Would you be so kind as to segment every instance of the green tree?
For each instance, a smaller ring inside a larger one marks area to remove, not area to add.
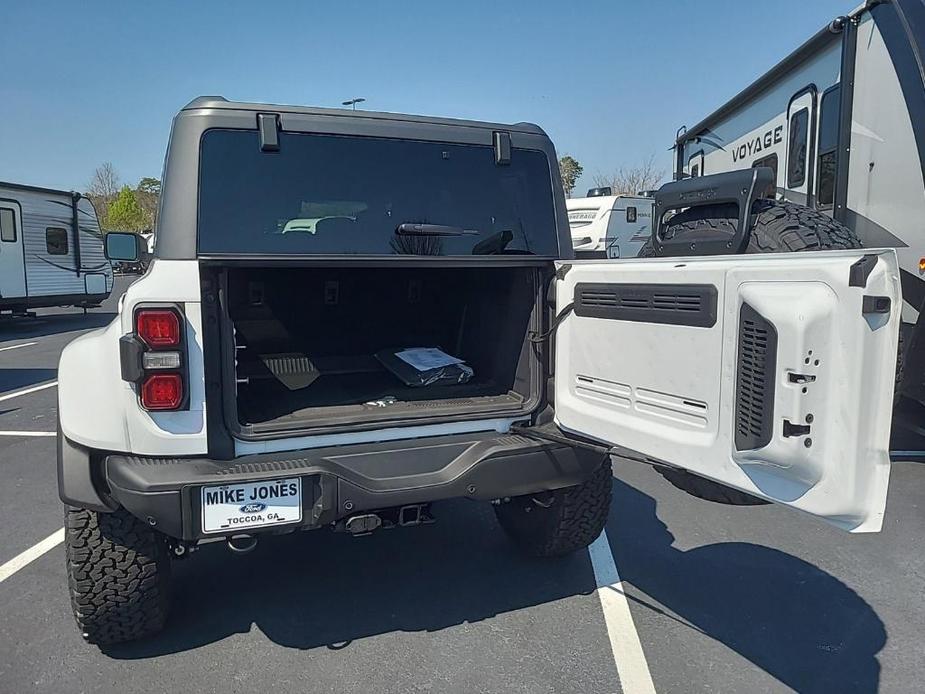
[[[139,182],[137,188],[137,192],[150,194],[155,196],[159,196],[161,191],[161,182],[159,179],[151,177],[144,177]]]
[[[156,220],[157,210],[161,188],[161,180],[151,177],[144,177],[139,182],[136,188],[135,192],[138,203],[146,215],[146,228],[153,228]]]
[[[568,154],[559,159],[559,170],[563,188],[567,197],[570,197],[573,190],[578,180],[581,176],[583,172],[583,168],[579,162]]]
[[[139,204],[134,191],[127,186],[123,186],[117,197],[110,206],[107,215],[107,228],[113,230],[142,231],[149,227],[148,216]]]
[[[111,162],[105,162],[95,170],[85,195],[91,202],[96,210],[101,228],[110,229],[107,223],[109,207],[119,194],[120,187],[119,182],[119,176]]]

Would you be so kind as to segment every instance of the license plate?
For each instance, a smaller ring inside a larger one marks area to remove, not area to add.
[[[297,522],[302,520],[301,489],[301,478],[282,479],[262,481],[239,484],[205,487],[201,488],[202,529],[204,533],[227,532]]]

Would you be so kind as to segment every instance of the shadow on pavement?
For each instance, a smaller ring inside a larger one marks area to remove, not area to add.
[[[85,315],[81,312],[53,313],[46,313],[33,318],[14,318],[7,316],[0,318],[0,344],[8,341],[28,339],[96,328],[108,325],[115,318],[116,313],[106,311],[92,310]]]
[[[925,449],[925,406],[908,398],[902,398],[894,410],[893,421],[891,432],[890,447],[891,451],[900,452],[893,458],[921,462],[925,462],[925,457],[922,453]]]
[[[352,641],[393,631],[434,631],[594,590],[595,583],[587,555],[582,552],[560,561],[531,560],[517,553],[498,530],[488,506],[452,501],[437,508],[441,523],[432,527],[400,529],[357,538],[320,531],[266,540],[251,554],[237,558],[218,545],[205,548],[187,562],[176,564],[174,609],[166,630],[152,639],[108,648],[108,655],[121,659],[143,658],[195,648],[256,627],[277,644],[294,648],[348,648]],[[608,532],[622,578],[693,627],[728,646],[782,682],[799,691],[875,691],[880,674],[876,656],[886,641],[884,625],[869,605],[838,579],[794,556],[764,546],[733,542],[712,544],[685,551],[673,547],[674,538],[657,516],[655,499],[615,479],[614,502]]]
[[[56,370],[49,368],[4,368],[0,367],[0,394],[13,391],[53,380],[56,378]]]
[[[233,556],[220,544],[206,547],[188,561],[174,564],[174,602],[166,631],[147,640],[109,647],[105,652],[114,658],[135,659],[192,649],[256,627],[277,644],[298,649],[323,647],[349,649],[351,642],[387,632],[437,631],[468,622],[477,622],[502,613],[594,591],[595,580],[587,554],[582,552],[560,561],[549,562],[527,558],[518,553],[499,530],[489,505],[454,500],[434,507],[439,522],[432,526],[387,530],[359,539],[323,530],[265,540],[250,555]]]
[[[607,530],[621,578],[693,627],[734,650],[780,681],[799,692],[876,692],[881,670],[876,655],[888,640],[883,623],[871,606],[843,582],[814,565],[792,555],[761,545],[739,542],[716,543],[685,550],[673,547],[674,537],[656,514],[656,500],[619,480],[614,480],[614,500]]]

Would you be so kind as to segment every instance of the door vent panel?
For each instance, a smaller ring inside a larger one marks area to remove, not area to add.
[[[575,395],[583,399],[611,407],[617,407],[641,418],[660,421],[669,420],[675,426],[681,426],[686,428],[707,429],[709,425],[708,406],[706,402],[696,399],[615,382],[587,375],[577,375],[575,381]]]
[[[586,283],[578,283],[575,288],[574,313],[579,316],[634,322],[642,322],[700,327],[712,327],[716,321],[717,291],[714,285]]]
[[[736,379],[735,438],[736,449],[740,451],[762,448],[770,442],[773,432],[773,415],[777,345],[777,334],[774,326],[749,305],[743,302],[740,310],[739,321]]]

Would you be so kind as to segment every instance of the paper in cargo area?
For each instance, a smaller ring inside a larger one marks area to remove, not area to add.
[[[464,360],[449,355],[437,348],[409,348],[395,353],[396,356],[416,369],[423,372],[451,365],[463,363]]]

